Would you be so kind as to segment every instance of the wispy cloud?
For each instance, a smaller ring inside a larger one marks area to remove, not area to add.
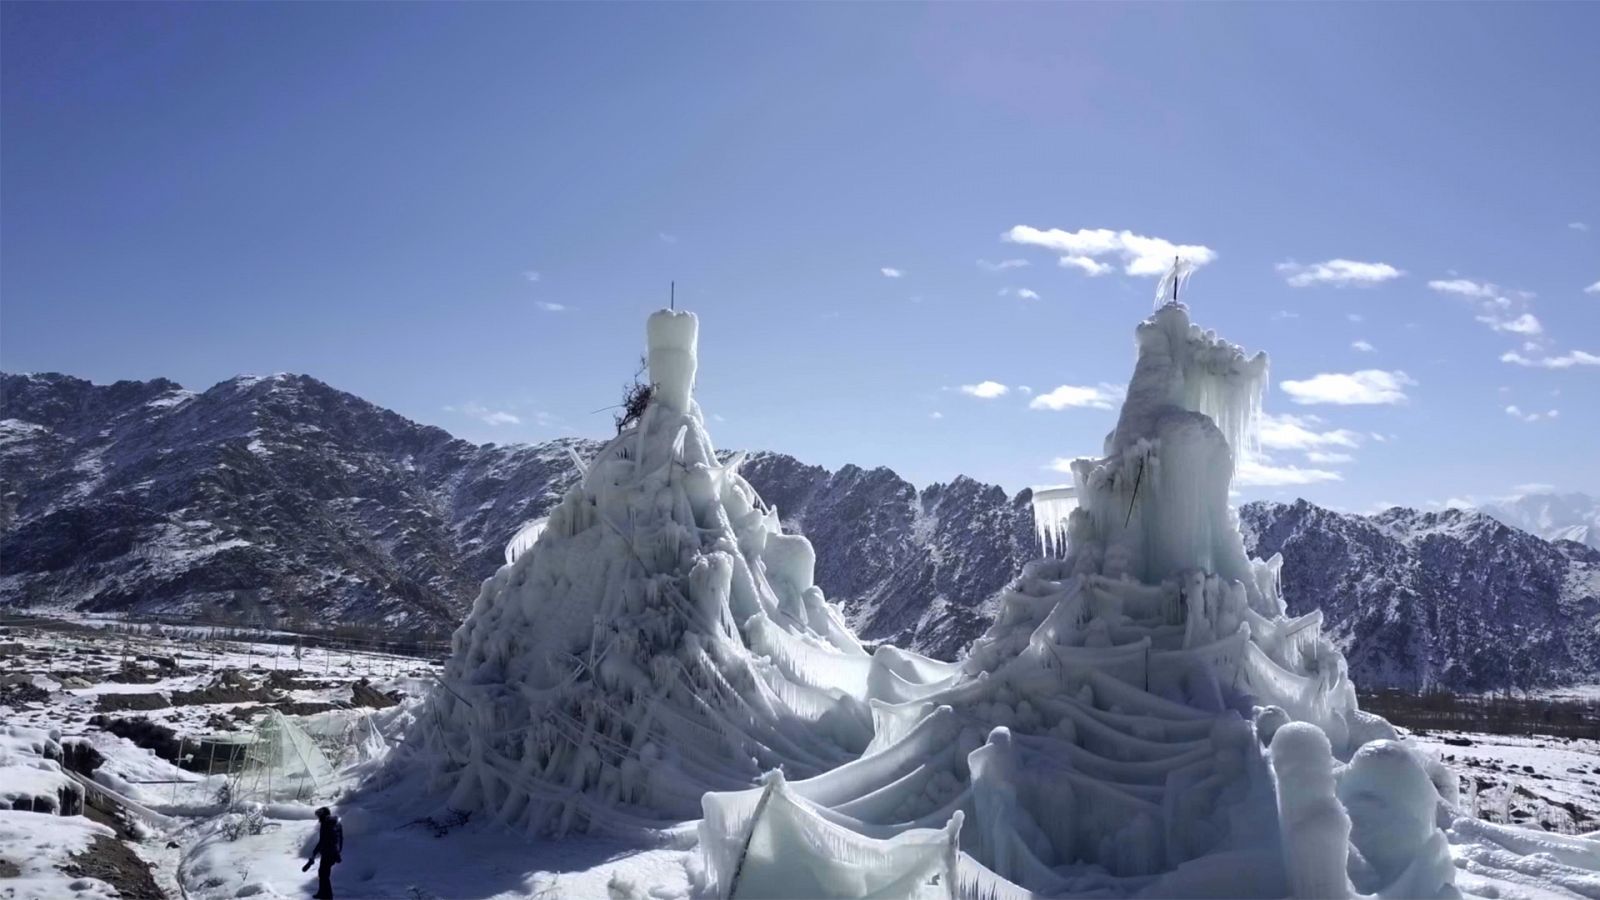
[[[898,268],[888,267],[882,267],[880,271],[883,276],[887,278],[896,279],[903,277],[904,272]]]
[[[939,420],[944,418],[944,414],[939,411],[932,411],[929,417],[935,420]]]
[[[535,305],[541,310],[547,312],[563,312],[568,310],[567,306],[558,302],[542,301],[537,301]]]
[[[1274,321],[1282,321],[1300,318],[1299,313],[1286,310],[1278,310],[1271,314],[1270,318]]]
[[[678,242],[678,237],[672,234],[665,232],[659,232],[658,237],[661,242],[668,244],[674,244]]]
[[[448,412],[455,412],[471,417],[491,426],[510,425],[516,425],[522,422],[520,417],[508,411],[491,409],[477,402],[469,402],[459,406],[445,406],[444,410]]]
[[[1121,260],[1126,274],[1136,276],[1161,276],[1171,265],[1174,257],[1182,257],[1197,267],[1214,261],[1218,254],[1207,246],[1177,244],[1162,238],[1139,235],[1127,230],[1083,229],[1071,232],[1060,229],[1041,230],[1027,225],[1017,225],[1001,235],[1003,241],[1041,247],[1060,254],[1062,266],[1078,267],[1089,274],[1100,274],[1111,269],[1105,258]]]
[[[1504,410],[1507,415],[1524,422],[1531,423],[1558,418],[1560,410],[1552,409],[1541,413],[1537,411],[1525,412],[1516,405],[1507,405]]]
[[[1370,343],[1363,339],[1359,339],[1351,343],[1351,348],[1359,352],[1375,352],[1375,347]]]
[[[1320,373],[1307,380],[1286,380],[1280,386],[1297,404],[1376,405],[1399,404],[1407,401],[1405,387],[1414,386],[1418,383],[1403,371],[1387,371],[1374,369],[1347,373]]]
[[[1029,404],[1029,409],[1060,411],[1072,408],[1112,409],[1127,394],[1124,386],[1104,383],[1092,386],[1060,385],[1052,390],[1034,397]]]
[[[1600,281],[1595,282],[1584,289],[1584,293],[1589,294],[1600,294]]]
[[[1478,315],[1475,320],[1487,325],[1494,331],[1524,335],[1538,335],[1543,333],[1543,327],[1539,320],[1530,313],[1524,313],[1513,318],[1490,315]]]
[[[1076,268],[1093,278],[1113,272],[1116,268],[1110,264],[1100,262],[1088,256],[1063,256],[1057,261],[1060,266],[1066,268]]]
[[[1266,459],[1245,457],[1239,464],[1235,474],[1235,486],[1277,487],[1302,485],[1343,480],[1340,473],[1324,469],[1304,468],[1292,465],[1277,466]]]
[[[1432,280],[1428,282],[1428,287],[1434,291],[1474,298],[1493,298],[1496,294],[1496,288],[1491,284],[1476,282],[1466,279],[1457,278],[1448,280]]]
[[[1322,420],[1313,415],[1299,416],[1288,414],[1279,415],[1264,413],[1261,418],[1259,437],[1263,448],[1277,450],[1308,450],[1330,447],[1357,448],[1360,442],[1360,434],[1346,429],[1321,430]]]
[[[1500,357],[1501,361],[1522,366],[1555,369],[1565,369],[1577,366],[1600,366],[1600,356],[1580,350],[1573,350],[1564,355],[1535,358],[1526,357],[1515,351],[1505,353]]]
[[[1291,260],[1277,265],[1275,270],[1285,276],[1286,282],[1293,287],[1305,287],[1323,285],[1338,287],[1375,285],[1402,277],[1406,273],[1390,264],[1379,262],[1362,262],[1344,259],[1334,259],[1323,262],[1303,265]]]
[[[1040,295],[1031,289],[1027,288],[1020,288],[1007,287],[999,289],[998,296],[1014,296],[1023,299],[1035,300],[1040,299]]]
[[[1427,285],[1437,292],[1463,297],[1474,303],[1478,311],[1475,319],[1495,332],[1519,335],[1537,339],[1544,333],[1543,325],[1529,309],[1535,295],[1529,291],[1506,290],[1492,283],[1456,278],[1447,280],[1432,280]]]
[[[1016,258],[1001,260],[997,262],[993,262],[983,259],[976,261],[979,267],[990,272],[999,272],[1030,265],[1029,260]]]
[[[540,281],[542,277],[540,272],[533,270],[526,270],[521,273],[527,282],[536,283]]]
[[[1587,232],[1591,229],[1587,223],[1580,221],[1569,222],[1567,227],[1570,229],[1581,232]]]
[[[975,384],[962,385],[959,389],[962,393],[983,399],[993,399],[1003,396],[1009,392],[1010,388],[1006,385],[990,380],[986,380]]]
[[[1317,451],[1310,451],[1306,453],[1307,461],[1317,464],[1330,465],[1346,464],[1354,461],[1354,456],[1344,453]]]
[[[1055,457],[1044,468],[1055,472],[1071,474],[1072,470],[1072,465],[1073,459],[1068,457]]]

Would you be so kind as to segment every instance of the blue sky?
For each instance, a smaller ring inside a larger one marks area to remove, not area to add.
[[[1053,460],[1097,451],[1132,365],[1132,327],[1149,309],[1156,279],[1138,273],[1171,244],[1203,248],[1190,294],[1196,321],[1272,358],[1270,457],[1243,496],[1300,497],[1350,510],[1504,495],[1532,482],[1600,494],[1600,60],[1596,4],[1087,5],[9,4],[3,6],[0,156],[0,365],[9,371],[62,371],[100,381],[168,376],[197,389],[238,373],[302,372],[473,440],[505,442],[608,433],[609,412],[642,346],[643,320],[677,280],[679,304],[702,315],[701,399],[719,446],[777,448],[819,465],[889,465],[920,485],[966,473],[1010,488],[1060,481]]]

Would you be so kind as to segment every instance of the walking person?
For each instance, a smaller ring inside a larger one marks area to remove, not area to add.
[[[343,833],[342,825],[327,807],[319,807],[315,813],[320,825],[320,830],[318,840],[302,871],[308,871],[320,854],[321,858],[318,871],[318,890],[313,900],[333,900],[331,881],[331,868],[342,860]]]

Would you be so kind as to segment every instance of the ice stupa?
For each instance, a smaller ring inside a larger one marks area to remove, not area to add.
[[[547,834],[589,829],[659,833],[697,820],[690,881],[707,897],[1344,896],[1452,897],[1453,865],[1437,819],[1455,784],[1442,768],[1401,743],[1384,720],[1359,711],[1342,656],[1322,632],[1320,614],[1289,619],[1279,593],[1278,560],[1248,559],[1227,494],[1237,461],[1250,452],[1268,364],[1190,323],[1187,307],[1172,301],[1137,328],[1138,361],[1119,420],[1099,458],[1077,460],[1056,556],[1031,562],[1003,594],[996,621],[961,663],[943,663],[884,645],[869,655],[813,582],[814,553],[803,537],[781,533],[777,515],[713,448],[694,395],[698,321],[688,312],[657,311],[647,323],[653,398],[640,420],[602,450],[538,532],[521,536],[457,633],[442,681],[418,713],[404,751],[454,808],[487,811],[506,824]]]
[[[1321,631],[1320,613],[1290,619],[1279,591],[1279,560],[1248,559],[1227,495],[1237,460],[1250,453],[1268,362],[1192,325],[1185,305],[1164,304],[1137,329],[1138,360],[1118,422],[1099,458],[1075,461],[1073,491],[1051,501],[1067,507],[1065,555],[1031,562],[1003,594],[997,618],[952,678],[899,683],[869,700],[876,730],[861,757],[808,780],[774,772],[760,789],[707,795],[694,879],[709,896],[1188,896],[1335,897],[1357,892],[1410,897],[1454,896],[1453,865],[1436,817],[1455,789],[1451,775],[1401,742],[1383,719],[1360,711],[1341,654]]]
[[[454,809],[491,811],[502,821],[538,832],[657,829],[699,818],[703,794],[751,787],[770,769],[806,778],[854,759],[873,738],[871,696],[900,700],[899,687],[954,679],[957,667],[887,647],[869,656],[813,581],[815,554],[805,537],[781,533],[777,511],[765,505],[738,472],[741,456],[719,460],[694,397],[699,321],[690,312],[661,310],[648,320],[648,370],[653,396],[642,416],[584,466],[583,477],[546,519],[521,530],[507,550],[508,564],[485,583],[467,619],[455,634],[443,678],[415,719],[406,758],[423,766]]]

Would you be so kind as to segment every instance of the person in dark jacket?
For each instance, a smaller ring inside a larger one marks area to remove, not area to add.
[[[327,806],[316,809],[316,815],[321,827],[318,840],[302,871],[308,871],[320,854],[321,860],[318,871],[318,890],[313,900],[334,900],[331,884],[331,871],[333,866],[341,861],[343,840],[342,826],[338,818],[332,815]]]

